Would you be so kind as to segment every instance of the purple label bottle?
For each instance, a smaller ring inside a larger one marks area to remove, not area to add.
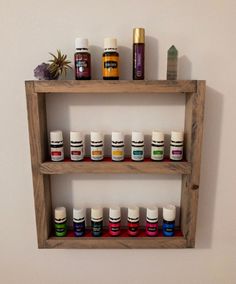
[[[145,59],[144,61],[145,55],[145,32],[144,28],[135,28],[133,31],[133,80],[144,80],[144,71]]]

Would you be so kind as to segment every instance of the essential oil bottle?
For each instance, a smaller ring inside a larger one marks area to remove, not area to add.
[[[139,232],[139,208],[135,206],[133,207],[129,207],[128,210],[128,232],[129,236],[137,236]]]
[[[70,156],[72,161],[79,161],[83,160],[84,156],[84,140],[83,135],[81,132],[75,131],[71,131],[70,134]]]
[[[109,234],[112,236],[119,236],[121,232],[120,226],[121,222],[121,212],[120,207],[111,207],[109,210]]]
[[[64,151],[63,140],[63,136],[62,131],[58,130],[54,131],[51,131],[50,134],[50,144],[51,160],[56,162],[65,160],[64,159]]]
[[[92,236],[97,237],[98,237],[102,236],[103,226],[103,209],[99,207],[95,207],[97,208],[91,208],[91,224]]]
[[[113,161],[123,161],[124,159],[124,136],[122,132],[112,132],[112,143],[111,156]]]
[[[153,133],[152,131],[152,137],[151,154],[151,159],[155,161],[162,161],[164,158],[164,133],[158,131],[154,131]]]
[[[84,208],[73,208],[73,222],[74,234],[76,237],[80,237],[84,235],[85,233],[85,212]]]
[[[144,160],[144,137],[143,133],[139,132],[132,132],[132,137],[131,154],[131,159],[134,161],[140,161]]]
[[[114,38],[105,38],[104,40],[104,44],[103,63],[103,79],[106,80],[118,80],[119,78],[119,54],[117,50],[117,40]]]
[[[91,57],[88,48],[88,39],[84,38],[76,38],[75,42],[76,52],[74,56],[75,72],[75,79],[78,80],[90,80],[91,78]]]
[[[174,161],[181,161],[183,158],[183,144],[184,136],[183,132],[180,132],[172,131],[171,134],[170,152],[170,159]]]
[[[54,213],[54,221],[55,235],[58,237],[62,237],[66,236],[67,232],[67,223],[66,208],[64,207],[56,207]]]
[[[144,74],[145,56],[145,32],[144,28],[134,28],[133,31],[133,80],[144,80]]]
[[[91,137],[91,160],[96,161],[98,161],[103,160],[104,156],[104,138],[102,133],[100,132],[91,132],[90,139]]]
[[[171,237],[174,236],[175,223],[176,213],[176,207],[173,205],[170,204],[164,207],[163,208],[163,223],[162,227],[163,235],[167,237]]]
[[[156,207],[149,207],[148,209],[147,207],[146,222],[146,235],[149,236],[157,236],[158,234],[158,208]]]

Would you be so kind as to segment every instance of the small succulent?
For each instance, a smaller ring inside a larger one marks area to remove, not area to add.
[[[54,79],[58,79],[59,76],[62,76],[66,77],[68,69],[72,69],[72,68],[69,64],[72,62],[68,60],[67,59],[67,55],[63,54],[62,54],[60,50],[57,50],[57,55],[50,53],[51,56],[52,54],[53,59],[49,60],[50,64],[48,68],[49,71]]]
[[[53,77],[49,70],[49,64],[47,63],[43,63],[39,65],[34,69],[34,74],[35,78],[39,79],[40,80],[52,80],[53,78]]]
[[[62,76],[66,77],[68,69],[72,69],[72,67],[68,64],[72,63],[68,60],[67,59],[67,55],[62,54],[60,50],[57,50],[57,55],[50,53],[50,54],[54,58],[48,61],[50,63],[43,63],[37,66],[34,70],[34,77],[40,80],[56,80],[60,77],[58,76]]]

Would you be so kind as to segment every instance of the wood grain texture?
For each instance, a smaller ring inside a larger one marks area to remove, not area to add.
[[[197,88],[197,92],[190,95],[186,97],[186,110],[185,123],[186,143],[185,147],[187,160],[192,163],[192,170],[191,174],[183,176],[182,181],[181,206],[181,225],[182,231],[184,235],[187,239],[187,247],[195,247],[195,239],[196,227],[197,215],[198,199],[199,189],[200,175],[201,153],[202,142],[203,128],[204,110],[205,98],[205,81],[198,81]]]
[[[152,162],[154,161],[146,162],[134,162],[130,161],[118,162],[103,161],[97,162],[88,161],[76,162],[71,162],[68,161],[64,162],[45,162],[41,164],[40,169],[41,174],[59,174],[74,173],[78,173],[115,174],[189,174],[191,171],[191,164],[188,162]]]
[[[136,238],[129,237],[125,238],[94,238],[79,238],[63,237],[65,238],[50,237],[46,242],[45,247],[48,248],[75,249],[75,248],[84,249],[93,249],[97,248],[104,249],[143,249],[166,248],[186,248],[186,239],[183,237],[162,237],[150,238],[152,237]]]
[[[31,81],[32,84],[34,84],[35,92],[40,93],[81,93],[85,94],[88,93],[98,93],[96,94],[107,93],[111,94],[118,93],[122,94],[129,93],[135,94],[138,93],[189,93],[197,91],[197,81],[187,81],[182,80],[174,81],[159,80],[151,81],[135,81],[117,80],[111,81],[95,80],[81,81],[71,80],[61,81],[63,80],[55,81],[51,80],[49,81]]]
[[[38,243],[38,247],[41,248],[45,246],[45,242],[50,234],[51,222],[51,201],[50,184],[50,180],[49,176],[40,174],[40,164],[46,159],[47,147],[47,137],[45,95],[39,95],[34,92],[34,87],[32,83],[26,83],[26,94],[28,114],[28,119],[29,133],[31,156],[32,173],[34,192],[35,210],[37,231]]]

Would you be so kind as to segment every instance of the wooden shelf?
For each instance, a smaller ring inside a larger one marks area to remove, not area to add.
[[[190,174],[191,170],[191,164],[188,162],[175,162],[167,160],[160,162],[151,161],[150,159],[146,159],[142,162],[135,162],[128,159],[122,162],[113,162],[108,158],[103,161],[92,161],[89,159],[79,162],[66,161],[62,162],[45,162],[40,165],[40,171],[42,174],[46,174],[50,175],[55,174],[80,173],[84,173],[89,174],[89,173],[104,174],[104,173],[109,174]]]
[[[195,246],[196,227],[200,174],[201,153],[205,97],[205,81],[104,81],[100,80],[78,81],[26,81],[26,91],[31,158],[33,183],[38,244],[38,248],[187,248]],[[94,162],[87,160],[80,162],[47,162],[48,154],[48,139],[46,105],[46,95],[51,93],[98,94],[104,93],[108,95],[119,94],[125,98],[125,94],[143,94],[150,93],[154,94],[167,93],[177,95],[181,93],[185,93],[185,126],[184,130],[185,136],[185,155],[187,162],[174,162],[167,160],[160,162],[155,162],[147,159],[143,162],[134,162],[128,159],[123,162],[112,162],[106,159],[100,162]],[[50,179],[52,174],[66,174],[75,173],[138,174],[182,174],[182,182],[180,208],[180,224],[181,234],[170,238],[159,236],[154,238],[143,236],[132,238],[124,235],[114,238],[106,236],[95,238],[87,236],[80,238],[70,236],[59,238],[52,236],[52,218],[53,212],[51,196],[51,184]]]
[[[187,245],[187,240],[185,239],[180,231],[176,231],[175,236],[173,237],[164,237],[160,231],[158,237],[147,237],[143,229],[140,233],[138,237],[129,237],[127,234],[127,230],[122,230],[121,236],[117,237],[110,237],[106,230],[102,237],[92,237],[90,233],[86,233],[85,237],[74,237],[73,232],[69,232],[67,237],[55,237],[53,236],[46,240],[45,247],[48,248],[60,248],[64,249],[69,248],[79,248],[83,249],[94,248],[103,248],[124,249],[128,249],[143,248],[141,249],[150,248],[185,248]]]
[[[175,94],[184,93],[191,93],[196,92],[197,88],[197,80],[188,81],[184,80],[172,81],[161,80],[149,81],[138,81],[116,80],[112,81],[98,80],[87,80],[83,81],[75,80],[67,80],[65,81],[61,80],[57,81],[51,80],[46,81],[28,81],[25,83],[32,83],[34,87],[35,92],[40,93],[94,93],[98,94],[105,93],[113,94],[116,93],[125,94],[130,93],[134,94],[141,93],[177,93]]]

